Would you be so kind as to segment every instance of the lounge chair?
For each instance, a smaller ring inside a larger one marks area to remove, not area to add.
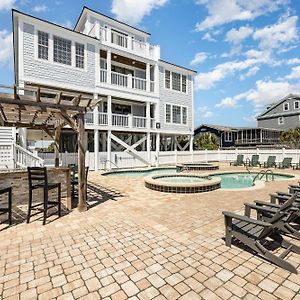
[[[292,235],[292,236],[300,240],[300,231],[294,226],[298,223],[300,215],[300,202],[295,201],[291,207],[287,209],[285,209],[286,204],[288,200],[283,203],[283,204],[279,205],[262,201],[255,201],[255,204],[249,203],[245,203],[245,215],[250,217],[251,213],[251,210],[256,210],[257,214],[257,219],[261,221],[271,222],[274,216],[280,211],[285,211],[286,215],[285,217],[275,223],[274,225],[278,229],[284,234]],[[291,197],[295,197],[295,195],[288,198],[291,199]]]
[[[291,166],[292,158],[288,157],[284,158],[282,162],[275,165],[275,167],[280,168],[278,169],[283,169],[290,168]]]
[[[255,167],[259,165],[260,165],[259,160],[259,155],[252,155],[251,159],[252,160],[247,163],[246,161],[245,165],[253,167]]]
[[[293,163],[295,164],[292,163],[293,170],[300,170],[300,158],[298,163]]]
[[[259,167],[268,168],[275,167],[276,165],[276,156],[269,156],[267,160],[267,161],[262,164],[258,164],[261,166]]]
[[[236,161],[232,162],[230,162],[230,165],[237,166],[245,165],[244,160],[244,155],[240,154],[236,156],[238,157],[237,158]]]
[[[270,220],[270,222],[266,222],[254,219],[247,216],[224,211],[223,214],[225,218],[226,236],[226,245],[231,247],[232,239],[233,237],[269,261],[293,273],[297,274],[296,268],[290,263],[283,259],[292,251],[299,254],[300,254],[300,248],[292,243],[284,239],[276,226],[282,219],[286,217],[286,211],[292,207],[297,195],[293,195],[275,214]],[[275,242],[280,246],[286,250],[278,256],[273,253],[265,247],[266,242],[270,240]]]

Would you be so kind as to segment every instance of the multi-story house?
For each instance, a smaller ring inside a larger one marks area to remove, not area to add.
[[[285,130],[298,127],[300,126],[300,95],[295,95],[291,94],[277,102],[272,104],[267,107],[265,111],[258,116],[257,119],[258,126],[276,129],[281,130]]]
[[[109,166],[112,159],[111,151],[125,151],[146,164],[151,165],[151,150],[158,152],[170,144],[176,145],[176,137],[184,135],[188,137],[191,152],[194,128],[193,119],[193,78],[195,71],[164,61],[160,59],[160,46],[154,46],[149,43],[150,34],[85,7],[84,7],[74,29],[69,29],[15,10],[13,12],[15,75],[16,84],[20,87],[40,86],[67,92],[74,92],[100,100],[98,106],[86,115],[86,149],[94,153],[95,169],[99,169],[100,157],[100,152],[106,152]],[[75,152],[76,137],[67,127],[62,134],[61,151]],[[38,133],[22,130],[20,136],[22,141],[27,144],[33,140],[37,140]],[[142,150],[147,152],[147,156],[139,154]]]

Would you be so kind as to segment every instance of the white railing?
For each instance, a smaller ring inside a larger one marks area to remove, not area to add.
[[[128,127],[129,123],[128,121],[129,119],[128,115],[112,114],[112,124],[113,126]]]
[[[100,70],[100,82],[107,82],[107,70],[101,69]]]
[[[150,81],[150,92],[154,92],[155,90],[155,82],[154,81]]]
[[[129,76],[125,75],[115,72],[111,72],[111,83],[114,85],[122,86],[127,87],[128,85],[128,77]]]
[[[39,167],[44,165],[44,160],[39,157],[35,155],[31,152],[16,144],[13,144],[14,150],[14,158],[16,167],[26,168],[27,167]]]
[[[94,124],[93,116],[93,112],[89,112],[85,114],[85,124]]]
[[[146,128],[147,122],[147,118],[145,117],[139,117],[133,116],[132,123],[133,127],[138,128]]]
[[[146,90],[147,85],[147,81],[145,79],[134,77],[132,77],[133,87],[134,89],[145,90]]]
[[[136,40],[133,40],[132,43],[132,50],[137,53],[143,55],[145,55],[147,52],[147,45],[148,45],[147,43]]]
[[[120,46],[126,48],[128,48],[128,37],[126,35],[120,34],[116,32],[112,31],[111,34],[111,41],[112,43]]]
[[[99,125],[107,125],[108,123],[108,118],[107,113],[105,113],[99,112],[98,119]]]

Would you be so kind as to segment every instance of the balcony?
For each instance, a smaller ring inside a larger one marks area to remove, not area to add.
[[[150,129],[155,129],[155,126],[156,122],[154,118],[150,118],[149,122],[148,121],[147,117],[135,116],[131,114],[126,115],[118,114],[113,114],[115,113],[111,114],[111,126],[114,127],[122,128],[141,129],[147,129],[148,127],[148,123],[149,123]],[[99,112],[98,111],[96,118],[98,118],[98,126],[108,126],[109,119],[107,113]],[[85,116],[85,124],[88,125],[96,125],[94,122],[94,113],[92,112],[88,112]]]
[[[88,35],[93,36],[101,40],[102,43],[109,46],[122,50],[126,51],[139,56],[144,57],[157,61],[160,57],[160,47],[151,45],[149,43],[141,41],[120,32],[114,30],[108,27],[102,27],[96,22]]]
[[[146,80],[142,78],[134,77],[130,74],[126,75],[112,71],[111,74],[111,78],[110,83],[113,85],[141,91],[147,91],[147,80]],[[107,70],[101,69],[100,72],[100,82],[103,83],[108,83],[108,75],[109,77]],[[155,83],[154,81],[150,81],[149,87],[148,91],[153,93],[155,90]]]

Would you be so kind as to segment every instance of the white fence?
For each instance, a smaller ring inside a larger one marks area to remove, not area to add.
[[[300,149],[233,149],[231,150],[214,150],[210,151],[206,150],[200,151],[195,151],[192,153],[188,151],[171,151],[159,152],[159,156],[154,150],[150,154],[150,161],[151,165],[173,165],[183,163],[216,161],[225,162],[234,161],[238,154],[243,154],[245,159],[251,159],[251,155],[258,154],[260,162],[267,161],[268,156],[272,155],[276,155],[276,162],[281,162],[284,157],[292,157],[292,163],[298,163],[300,159]],[[125,151],[123,152],[112,152],[109,159],[106,152],[100,152],[98,156],[98,165],[100,169],[107,169],[110,161],[111,165],[111,168],[127,168],[144,167],[147,165],[137,158],[134,157],[129,153]],[[60,159],[61,165],[66,166],[70,164],[77,164],[77,153],[60,153]],[[86,165],[90,167],[91,171],[95,169],[95,154],[90,152],[86,152]],[[44,153],[39,156],[44,159],[45,165],[54,165],[54,153]],[[144,151],[137,152],[144,160],[148,161],[148,153]]]

